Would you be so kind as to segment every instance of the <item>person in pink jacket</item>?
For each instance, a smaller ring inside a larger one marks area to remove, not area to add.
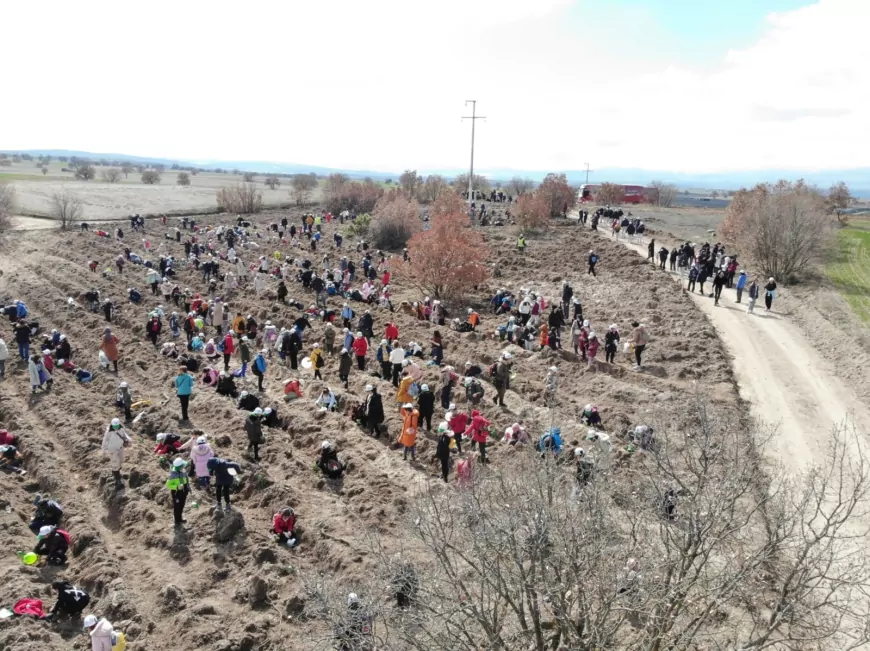
[[[596,357],[600,344],[600,343],[595,332],[590,332],[587,345],[588,367],[591,368],[595,365]]]
[[[486,446],[488,438],[490,422],[482,416],[478,410],[473,410],[471,416],[471,421],[465,433],[466,436],[470,435],[472,440],[471,449],[474,450],[475,446],[479,446],[481,463],[486,463]]]
[[[199,436],[190,451],[190,457],[194,467],[198,485],[202,488],[208,488],[210,481],[210,474],[207,465],[209,459],[215,457],[215,453],[208,443],[205,436]]]

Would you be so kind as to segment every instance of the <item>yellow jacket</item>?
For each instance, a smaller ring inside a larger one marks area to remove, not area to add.
[[[413,382],[413,378],[410,376],[406,376],[401,380],[396,397],[396,402],[401,403],[413,403],[414,399],[411,395],[409,391],[410,386]]]

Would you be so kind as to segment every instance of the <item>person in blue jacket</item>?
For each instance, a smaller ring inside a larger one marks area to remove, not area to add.
[[[190,397],[193,390],[194,378],[187,371],[187,367],[180,365],[175,381],[176,392],[180,402],[183,422],[188,420],[188,409]]]
[[[265,356],[268,352],[266,349],[262,349],[257,355],[254,360],[252,371],[257,378],[258,384],[258,391],[263,392],[263,381],[267,368],[267,364]]]
[[[222,495],[225,502],[225,510],[229,512],[231,508],[230,501],[230,488],[234,482],[234,476],[229,471],[241,472],[241,467],[237,463],[217,457],[213,457],[207,461],[207,468],[211,476],[215,478],[216,492],[217,499],[216,510],[220,510]]]
[[[747,280],[747,276],[745,271],[741,269],[736,285],[737,303],[741,303],[742,296]]]

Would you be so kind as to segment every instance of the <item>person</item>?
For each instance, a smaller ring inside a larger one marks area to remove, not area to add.
[[[337,407],[337,400],[332,390],[328,387],[324,387],[319,397],[315,402],[315,406],[319,408],[322,411],[335,411]]]
[[[636,321],[631,323],[633,330],[631,334],[631,343],[633,344],[636,362],[635,370],[641,370],[642,354],[645,349],[647,342],[647,334],[644,325]]]
[[[458,453],[462,455],[462,437],[470,419],[466,412],[457,412],[455,404],[451,403],[449,407],[449,411],[444,415],[453,434],[454,441],[456,445]]]
[[[363,331],[357,331],[355,338],[352,344],[357,363],[357,366],[360,371],[364,371],[366,364],[366,356],[368,348],[368,341],[363,335]]]
[[[251,352],[248,336],[242,336],[238,347],[240,360],[242,365],[240,370],[237,372],[239,377],[246,378],[247,368],[248,365],[251,361]]]
[[[226,371],[221,371],[219,375],[216,391],[218,394],[235,398],[239,395],[232,375]]]
[[[189,374],[186,366],[180,366],[174,381],[177,396],[179,400],[181,408],[181,421],[188,421],[188,408],[191,395],[193,391],[194,380],[193,376]]]
[[[331,479],[336,479],[340,478],[344,471],[344,466],[338,458],[337,451],[333,445],[328,440],[324,440],[321,444],[320,456],[316,464],[321,470],[325,474]]]
[[[382,399],[373,384],[367,384],[365,389],[368,394],[364,403],[365,425],[371,435],[379,439],[381,435],[380,427],[384,420],[385,416]]]
[[[478,410],[473,410],[471,414],[471,421],[465,432],[466,436],[470,435],[472,440],[471,449],[474,450],[476,446],[479,446],[481,463],[486,463],[486,448],[489,432],[489,421],[482,416]]]
[[[253,362],[252,369],[253,374],[257,377],[258,385],[258,391],[263,392],[263,382],[267,369],[267,363],[265,355],[269,352],[265,349],[261,349],[258,353]]]
[[[304,380],[294,378],[290,378],[284,382],[284,397],[287,402],[303,397]]]
[[[765,311],[771,311],[772,303],[776,295],[777,284],[772,276],[770,277],[767,284],[765,286]]]
[[[172,433],[167,433],[161,432],[156,435],[156,439],[157,445],[155,446],[154,453],[158,455],[173,455],[181,449],[182,445],[180,435]]]
[[[500,359],[495,366],[495,371],[493,380],[497,393],[493,398],[494,403],[504,407],[504,393],[509,389],[511,368],[512,364],[511,360],[513,356],[508,352],[503,352]]]
[[[422,384],[420,392],[417,397],[417,401],[419,414],[419,419],[421,424],[425,423],[425,428],[427,432],[431,430],[431,421],[434,413],[435,401],[435,396],[427,384]]]
[[[696,287],[696,283],[698,279],[699,274],[699,270],[697,264],[693,263],[689,272],[688,276],[687,291],[694,292]]]
[[[45,525],[39,531],[37,538],[37,543],[33,551],[39,556],[45,556],[47,565],[57,566],[64,565],[67,563],[67,552],[69,548],[70,538],[69,534],[65,531],[55,526]]]
[[[389,360],[392,365],[392,382],[395,387],[399,387],[399,380],[403,367],[402,363],[405,358],[405,351],[401,346],[398,340],[393,340],[392,345],[392,349],[389,355]]]
[[[315,343],[311,353],[310,358],[314,371],[314,379],[318,379],[322,380],[321,370],[325,364],[319,343]]]
[[[726,276],[725,272],[720,269],[716,273],[713,280],[714,292],[714,305],[718,306],[722,290],[726,283]]]
[[[118,395],[118,400],[123,408],[125,415],[125,422],[130,422],[132,419],[131,405],[132,407],[132,398],[129,391],[129,387],[127,382],[122,382],[119,384]]]
[[[146,325],[146,332],[154,347],[156,348],[159,336],[162,329],[162,323],[156,314],[152,314],[150,319]]]
[[[291,548],[296,546],[298,542],[298,535],[296,529],[296,518],[294,510],[290,507],[286,507],[273,516],[272,525],[270,532],[273,536],[273,540],[279,543]]]
[[[409,451],[413,462],[416,457],[416,448],[417,430],[420,416],[419,412],[412,403],[408,402],[402,405],[401,411],[403,419],[402,431],[398,441],[403,448],[403,460],[407,460]]]
[[[0,335],[0,380],[5,379],[5,367],[9,354],[7,345],[4,339]]]
[[[337,651],[369,651],[373,648],[372,635],[373,629],[371,615],[364,610],[356,593],[349,593],[347,599],[348,611],[342,622],[334,627],[334,634]]]
[[[595,368],[595,365],[597,353],[600,346],[600,342],[597,337],[596,333],[594,331],[590,331],[587,346],[588,368]]]
[[[659,267],[661,270],[665,270],[665,266],[668,258],[669,252],[666,247],[662,246],[658,252],[659,262],[660,260]]]
[[[745,270],[740,270],[739,273],[738,279],[735,286],[737,298],[735,303],[741,303],[742,297],[743,292],[745,288],[747,280],[747,276]]]
[[[522,232],[518,237],[517,242],[517,250],[522,254],[524,253],[527,245],[525,236]]]
[[[241,472],[241,467],[237,463],[217,457],[213,457],[207,461],[207,467],[209,474],[215,478],[217,504],[216,502],[216,511],[220,511],[222,497],[225,502],[225,511],[229,512],[231,510],[230,497],[230,488],[234,482],[234,473]]]
[[[124,458],[124,448],[131,445],[131,439],[127,433],[122,427],[119,419],[113,418],[105,431],[101,446],[101,451],[109,457],[110,466],[115,482],[115,490],[122,490],[123,487],[121,475],[121,469]]]
[[[113,364],[114,370],[117,374],[119,355],[118,348],[119,340],[112,332],[110,328],[105,328],[99,349],[103,352],[108,360]]]
[[[441,474],[442,480],[446,483],[448,480],[450,453],[450,449],[453,438],[448,424],[445,420],[438,425],[438,432],[439,436],[437,444],[435,456],[441,462]]]
[[[338,372],[340,381],[344,383],[345,390],[348,386],[349,376],[352,365],[351,357],[347,348],[342,348],[339,357],[339,365]]]
[[[335,329],[331,322],[327,322],[327,324],[324,333],[324,340],[326,353],[331,357],[334,355],[334,348],[336,333]]]
[[[605,335],[605,356],[606,362],[611,364],[615,363],[615,358],[617,351],[620,338],[617,325],[612,323]]]
[[[262,426],[263,410],[257,406],[248,416],[244,424],[244,429],[248,439],[248,451],[253,450],[253,461],[259,462],[259,446],[265,442],[263,435]]]
[[[185,522],[182,516],[185,504],[190,491],[188,475],[186,464],[183,458],[178,457],[173,461],[171,471],[166,483],[171,496],[173,509],[174,525],[177,528],[181,527]]]
[[[246,391],[242,391],[239,395],[239,399],[236,407],[251,412],[258,407],[260,402],[258,397],[250,394]]]
[[[39,530],[44,526],[59,526],[64,513],[61,505],[54,500],[44,498],[39,494],[34,501],[34,513],[28,526],[34,534],[38,534]]]
[[[207,464],[210,459],[215,457],[215,454],[204,435],[200,435],[195,441],[195,445],[190,448],[190,458],[193,464],[195,475],[197,479],[197,485],[201,488],[208,489],[210,481],[210,475]]]
[[[587,275],[597,276],[595,268],[599,260],[598,255],[592,250],[590,250],[588,260],[588,270]]]
[[[484,389],[481,383],[475,377],[465,377],[464,386],[465,384],[466,396],[467,400],[473,405],[478,405],[484,397]]]
[[[529,438],[525,428],[517,422],[516,422],[505,429],[504,436],[502,441],[512,446],[520,445],[524,445],[529,442]]]
[[[574,456],[576,464],[575,473],[575,479],[579,487],[583,487],[591,481],[595,464],[587,457],[583,447],[576,447],[574,450]]]
[[[14,327],[14,334],[18,349],[20,358],[25,361],[29,360],[30,354],[31,330],[24,319],[20,319]]]
[[[36,393],[37,389],[41,388],[48,382],[47,378],[50,377],[46,369],[42,359],[38,353],[34,353],[28,361],[28,369],[30,382],[32,389],[32,393]]]
[[[50,619],[56,617],[71,617],[78,616],[87,607],[90,602],[90,597],[86,591],[66,581],[55,581],[50,586],[57,592],[57,601],[48,614],[46,618]]]
[[[755,304],[759,295],[759,286],[756,278],[752,280],[749,289],[749,294],[748,313],[754,313]]]
[[[88,631],[91,641],[92,647],[92,651],[112,651],[113,647],[112,641],[114,634],[114,630],[112,624],[104,618],[98,620],[97,617],[91,614],[85,617],[82,629]]]
[[[381,369],[380,377],[384,380],[389,381],[391,377],[392,365],[389,359],[391,348],[388,343],[388,339],[382,339],[380,344],[376,351],[376,358],[380,365]]]

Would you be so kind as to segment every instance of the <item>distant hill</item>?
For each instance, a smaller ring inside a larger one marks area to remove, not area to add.
[[[762,182],[774,182],[780,179],[796,180],[800,178],[824,188],[839,181],[845,181],[857,197],[870,197],[870,168],[860,168],[836,170],[751,170],[735,172],[688,173],[637,168],[602,168],[589,172],[589,183],[611,182],[625,184],[645,184],[655,179],[671,183],[682,189],[700,188],[704,189],[735,190]],[[370,177],[376,180],[397,179],[402,170],[390,172],[323,167],[294,163],[259,161],[177,159],[146,157],[113,153],[98,153],[74,150],[44,149],[40,150],[0,150],[4,153],[28,153],[32,155],[75,156],[83,158],[121,160],[139,164],[154,164],[192,166],[208,169],[236,169],[264,174],[269,173],[287,174],[312,173],[322,176],[340,172],[354,178]],[[539,181],[546,177],[547,171],[504,168],[489,168],[476,171],[492,180],[506,181],[517,175]],[[438,174],[451,178],[468,171],[463,168],[445,168],[441,169],[417,170],[421,175]],[[578,185],[586,181],[586,170],[555,170],[565,173],[570,183]]]

